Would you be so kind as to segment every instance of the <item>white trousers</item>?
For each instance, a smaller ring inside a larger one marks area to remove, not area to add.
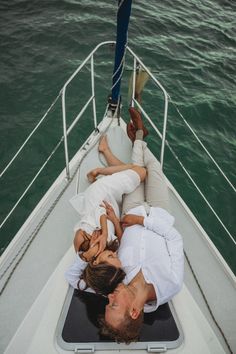
[[[147,147],[147,145],[144,141],[140,140],[135,140],[133,148],[132,157],[132,162],[137,165],[145,166],[147,170],[147,175],[145,181],[140,184],[134,191],[129,194],[124,195],[123,199],[122,212],[122,216],[126,213],[131,209],[140,205],[144,205],[148,213],[150,207],[160,207],[169,211],[169,200],[168,189],[165,178],[160,163],[150,151]]]

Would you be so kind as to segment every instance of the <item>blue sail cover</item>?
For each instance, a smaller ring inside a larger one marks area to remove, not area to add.
[[[120,92],[121,78],[123,69],[123,65],[125,50],[127,42],[127,37],[129,20],[131,11],[132,0],[118,0],[117,25],[116,47],[115,54],[115,60],[113,72],[112,87],[112,103],[117,103],[119,99]]]

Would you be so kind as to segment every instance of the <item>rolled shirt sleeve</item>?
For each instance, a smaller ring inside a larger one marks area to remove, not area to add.
[[[165,210],[161,208],[151,208],[149,216],[145,216],[144,219],[143,224],[145,228],[152,231],[169,240],[176,236],[171,232],[174,224],[175,218],[171,215]]]
[[[80,281],[81,276],[83,272],[87,265],[87,262],[83,261],[80,257],[78,253],[77,252],[75,262],[71,265],[65,273],[65,277],[68,282],[73,288],[77,289],[84,290],[84,289],[86,285],[84,281]],[[79,282],[79,286],[78,288],[78,284]]]
[[[145,228],[156,233],[161,236],[165,239],[166,243],[167,250],[170,258],[171,266],[172,280],[176,285],[175,294],[179,291],[182,286],[183,281],[184,269],[184,263],[183,242],[182,237],[178,231],[173,227],[174,221],[174,217],[170,215],[167,211],[161,208],[152,208],[150,215],[145,217],[143,223]]]

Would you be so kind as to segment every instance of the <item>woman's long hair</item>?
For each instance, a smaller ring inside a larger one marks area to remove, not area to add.
[[[86,286],[91,288],[98,294],[105,295],[105,296],[114,291],[118,284],[122,282],[125,277],[125,272],[121,269],[106,263],[102,263],[95,265],[91,261],[84,270],[82,275],[81,280],[83,279],[86,284]],[[116,239],[105,248],[114,252],[116,251],[119,245],[118,241]]]
[[[82,278],[85,282],[87,286],[91,288],[98,294],[105,295],[105,296],[114,291],[118,284],[122,282],[125,277],[125,272],[121,268],[117,268],[113,266],[106,263],[101,263],[97,265],[94,265],[90,262],[85,269],[83,273]]]

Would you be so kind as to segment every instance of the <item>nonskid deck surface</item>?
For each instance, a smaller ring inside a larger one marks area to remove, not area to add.
[[[72,244],[74,224],[78,221],[76,213],[70,205],[68,200],[75,194],[75,177],[55,207],[17,267],[0,300],[0,316],[6,320],[0,322],[0,351],[3,352],[33,303],[31,310],[16,334],[8,349],[7,353],[11,353],[14,349],[22,347],[23,352],[32,352],[34,347],[34,353],[40,353],[40,350],[47,350],[47,346],[51,348],[51,353],[64,352],[54,348],[54,340],[55,330],[68,287],[64,278],[64,272],[69,263],[73,261],[74,252],[70,251],[64,261],[63,256]],[[190,294],[184,290],[173,301],[185,335],[189,336],[191,331],[188,329],[189,323],[186,319],[186,309],[182,310],[184,302],[189,304],[188,311],[192,312],[190,317],[197,313],[196,327],[198,328],[194,339],[202,340],[200,347],[205,348],[207,342],[211,337],[212,342],[210,346],[215,352],[221,353],[220,346],[212,331],[199,311],[190,298]],[[108,140],[114,153],[125,162],[130,161],[131,151],[131,144],[121,127],[117,126],[109,128]],[[99,156],[96,145],[87,155],[80,168],[80,189],[83,190],[88,184],[86,177],[87,171],[95,167],[104,164],[104,160]],[[29,332],[35,330],[34,337],[31,344],[26,342],[24,336],[27,327]],[[201,338],[201,326],[205,330],[205,338]],[[173,206],[182,209],[180,204],[175,200]],[[42,207],[36,216],[38,219],[43,212]],[[51,198],[47,199],[44,205],[45,209]],[[41,341],[41,348],[38,352],[37,349]],[[26,230],[29,231],[35,220]],[[17,290],[17,304],[16,299],[16,288]],[[195,321],[193,316],[191,321]],[[177,214],[181,214],[181,210]]]

